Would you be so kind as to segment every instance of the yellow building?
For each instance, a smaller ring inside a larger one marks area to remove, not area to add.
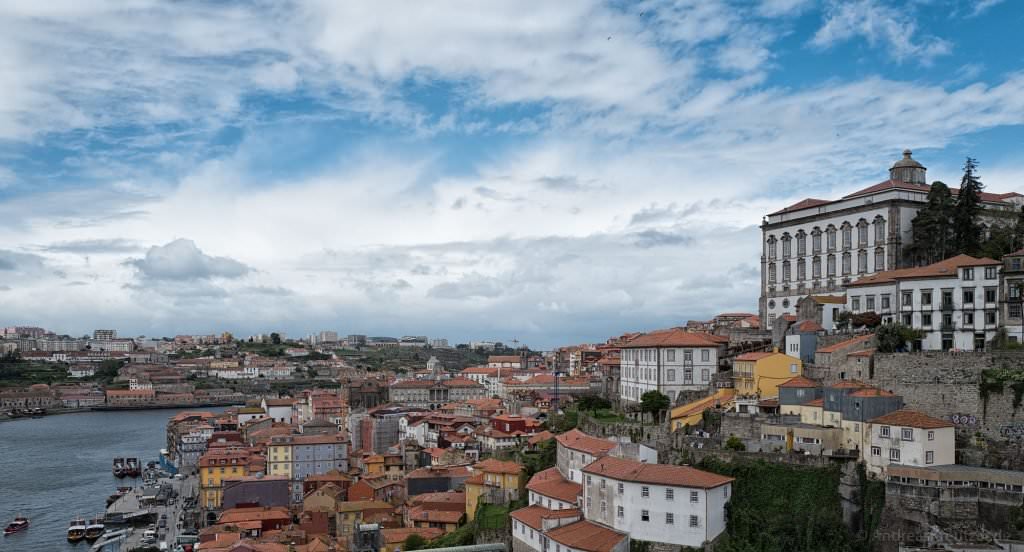
[[[525,468],[518,463],[488,459],[473,465],[473,474],[465,482],[466,504],[465,512],[468,520],[473,521],[479,503],[502,503],[519,499],[523,494],[526,483]]]
[[[264,467],[264,459],[248,449],[216,449],[208,452],[201,457],[199,461],[200,491],[201,505],[207,509],[217,509],[221,507],[223,492],[223,484],[224,480],[238,479],[262,471]]]
[[[272,439],[268,451],[268,455],[267,462],[269,475],[282,475],[292,479],[293,473],[293,467],[292,456],[293,446],[291,441],[286,439]]]
[[[681,429],[687,426],[692,427],[702,421],[704,411],[710,408],[729,408],[736,393],[734,389],[725,388],[719,390],[713,395],[673,408],[670,414],[670,427],[673,431]]]
[[[384,469],[385,463],[384,456],[377,454],[365,456],[363,460],[364,468],[364,475],[369,476],[384,475],[385,471]]]
[[[802,375],[802,363],[800,359],[775,351],[773,352],[755,352],[742,354],[734,359],[733,372],[734,387],[738,396],[755,396],[759,398],[778,398],[778,385],[794,377]]]

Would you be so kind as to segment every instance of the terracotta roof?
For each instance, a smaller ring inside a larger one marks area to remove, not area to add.
[[[819,387],[820,383],[803,376],[797,376],[787,380],[784,382],[778,385],[778,387],[793,388],[814,388]]]
[[[835,344],[817,349],[816,353],[832,353],[846,347],[855,345],[870,340],[875,334],[863,334]]]
[[[512,461],[502,461],[490,458],[480,462],[473,466],[475,470],[479,470],[486,473],[518,474],[524,471],[524,466]]]
[[[779,317],[783,320],[790,322],[796,322],[797,319],[795,315],[791,314],[784,314]]]
[[[820,304],[846,304],[846,299],[845,295],[840,295],[836,296],[832,295],[811,295],[811,299]]]
[[[886,180],[843,197],[843,199],[847,199],[895,189],[914,191],[924,193],[928,193],[932,187],[927,184],[919,184],[890,180]],[[978,195],[982,201],[989,202],[1003,202],[1012,197],[1019,195],[1013,192],[1000,194],[987,192],[982,192]],[[949,190],[953,196],[959,195],[959,188],[950,187]]]
[[[290,520],[291,516],[287,508],[283,507],[250,507],[246,508],[235,508],[226,510],[222,512],[218,519],[218,523],[222,524],[264,520],[269,519],[285,519]]]
[[[829,388],[836,389],[858,389],[871,388],[871,386],[865,383],[858,380],[843,380],[828,386]]]
[[[823,407],[823,402],[824,402],[822,398],[820,398],[804,403],[803,406],[818,407]]]
[[[770,408],[779,407],[779,401],[775,399],[763,399],[758,402],[759,407]]]
[[[535,445],[548,440],[554,438],[554,434],[547,430],[545,430],[538,433],[531,437],[527,441],[529,445]]]
[[[771,215],[782,214],[788,212],[814,207],[831,203],[831,201],[827,200],[812,198],[807,198],[782,209],[768,214]]]
[[[381,532],[384,542],[388,544],[402,544],[409,535],[415,534],[419,535],[428,541],[433,540],[440,537],[444,534],[444,530],[440,528],[421,527],[415,528],[386,528],[381,530]]]
[[[576,503],[577,498],[582,492],[582,485],[568,480],[564,478],[556,467],[552,467],[537,473],[531,478],[526,487],[527,489],[543,495],[552,498],[569,503]]]
[[[873,275],[861,277],[846,286],[853,287],[864,285],[875,285],[895,282],[896,280],[931,278],[952,278],[957,276],[958,268],[982,266],[999,266],[1001,262],[988,258],[978,258],[963,254],[923,267],[915,267],[881,272]]]
[[[580,511],[574,508],[570,509],[553,510],[537,505],[532,505],[515,510],[510,514],[512,518],[538,531],[542,531],[542,520],[570,517],[581,517]]]
[[[410,520],[423,522],[458,523],[466,513],[462,510],[437,510],[427,509],[420,506],[411,508],[408,512],[408,516]]]
[[[394,507],[386,502],[374,500],[363,500],[359,501],[349,501],[341,502],[336,505],[336,510],[339,512],[353,512],[369,510],[393,510]]]
[[[863,350],[852,352],[847,355],[853,357],[870,357],[876,352],[876,348],[872,348]]]
[[[483,385],[477,382],[467,378],[455,378],[447,380],[443,380],[442,383],[445,387],[483,387]]]
[[[678,328],[666,329],[643,334],[626,343],[622,348],[655,347],[714,347],[720,342],[707,334],[689,332]]]
[[[411,498],[409,503],[420,506],[435,504],[465,504],[466,500],[466,492],[442,491],[436,492],[422,493]]]
[[[687,466],[679,466],[663,464],[651,464],[608,456],[599,459],[583,468],[583,472],[625,481],[642,482],[662,485],[707,488],[714,488],[732,482],[734,478],[700,470]]]
[[[735,358],[736,361],[757,361],[761,359],[773,356],[779,354],[783,354],[776,352],[749,352],[740,355]]]
[[[875,388],[868,388],[856,391],[850,394],[851,397],[895,397],[896,395],[891,392]]]
[[[570,548],[587,552],[610,552],[624,540],[628,535],[614,531],[596,523],[584,520],[550,530],[545,534],[548,538]]]
[[[460,373],[463,374],[472,374],[495,375],[499,372],[499,368],[495,367],[479,366],[464,368]]]
[[[795,327],[796,331],[805,332],[813,332],[826,331],[820,324],[815,321],[811,320],[805,320],[797,323]]]
[[[948,421],[932,417],[918,411],[906,409],[902,409],[890,413],[870,420],[869,423],[896,426],[921,428],[924,429],[934,429],[950,427],[954,427],[952,423]]]
[[[690,403],[673,408],[670,412],[671,418],[677,418],[689,416],[699,413],[714,406],[722,400],[728,400],[732,397],[720,397],[716,394],[714,394]],[[735,390],[730,390],[734,396]]]
[[[579,430],[574,428],[574,429],[556,436],[557,442],[563,446],[574,450],[584,452],[595,456],[606,454],[616,446],[616,443],[600,438],[590,436]]]

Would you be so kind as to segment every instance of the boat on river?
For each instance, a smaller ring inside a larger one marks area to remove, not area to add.
[[[127,474],[127,467],[123,458],[114,458],[113,461],[112,471],[113,475],[119,478],[124,478]]]
[[[77,518],[72,520],[67,531],[67,540],[70,542],[78,542],[84,539],[86,535],[87,525],[85,520],[81,518]]]
[[[23,531],[28,529],[30,523],[28,519],[24,517],[18,516],[10,523],[5,527],[4,531],[4,535],[7,535]]]
[[[86,528],[85,535],[85,539],[91,542],[96,540],[104,534],[105,528],[104,520],[103,516],[98,516],[90,521]]]
[[[125,466],[125,475],[129,477],[138,477],[142,474],[141,465],[138,458],[127,458]]]

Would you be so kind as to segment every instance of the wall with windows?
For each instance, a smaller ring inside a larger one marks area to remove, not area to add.
[[[652,390],[659,390],[670,398],[674,405],[679,392],[705,390],[710,386],[711,379],[717,370],[718,360],[718,349],[713,347],[687,347],[683,348],[626,348],[622,350],[620,358],[620,399],[629,402],[639,402],[643,394]]]
[[[862,458],[868,470],[874,473],[882,473],[891,464],[917,466],[955,464],[955,431],[953,427],[938,428],[932,429],[874,424],[868,424],[867,428],[869,445],[862,450]]]
[[[710,489],[694,488],[622,481],[593,474],[585,474],[588,478],[584,483],[584,514],[587,519],[629,534],[632,539],[696,547],[715,538],[725,529],[725,506],[731,495],[731,484]]]

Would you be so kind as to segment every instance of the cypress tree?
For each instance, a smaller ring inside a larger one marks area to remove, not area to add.
[[[932,184],[928,194],[926,205],[920,210],[912,221],[913,243],[908,252],[915,264],[924,265],[940,261],[952,255],[954,238],[952,228],[952,221],[955,205],[951,192],[947,185],[939,180]]]
[[[976,175],[977,163],[975,159],[967,157],[964,166],[964,173],[953,214],[953,232],[956,252],[975,256],[980,253],[981,245],[981,229],[978,223],[978,216],[981,209],[981,202],[980,195],[984,186]]]

